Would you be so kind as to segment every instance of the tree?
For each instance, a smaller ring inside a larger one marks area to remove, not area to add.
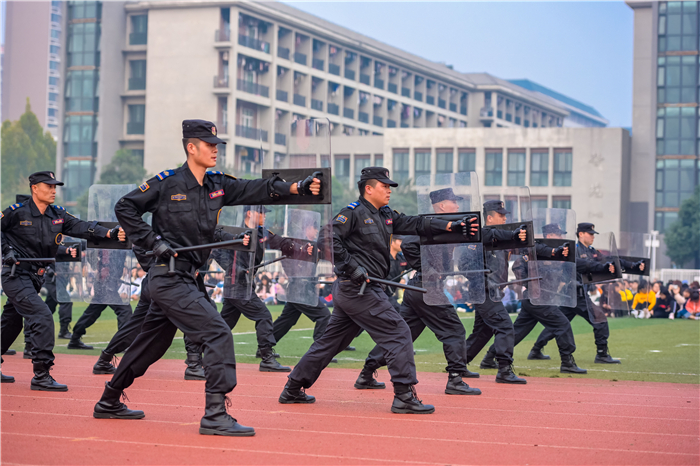
[[[700,262],[700,185],[696,187],[693,196],[683,201],[679,210],[678,219],[667,228],[665,234],[665,241],[667,248],[667,253],[673,262],[680,267],[691,261],[695,261],[695,267],[698,267]]]
[[[145,180],[150,178],[140,158],[129,149],[121,149],[117,151],[109,164],[103,168],[100,178],[94,184],[135,184],[139,185]],[[87,218],[88,202],[88,189],[78,199],[75,209],[75,215],[79,214],[81,218]]]
[[[56,164],[56,143],[52,135],[48,132],[44,132],[36,116],[31,110],[29,99],[27,99],[25,113],[16,121],[5,120],[2,125],[0,137],[2,141],[1,158],[2,171],[1,178],[1,204],[3,209],[14,203],[16,194],[30,194],[28,175],[38,171],[54,171]]]

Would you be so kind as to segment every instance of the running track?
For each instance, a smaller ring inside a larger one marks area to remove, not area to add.
[[[314,405],[280,405],[277,400],[286,380],[286,374],[259,372],[256,365],[238,364],[238,387],[233,391],[231,413],[242,424],[256,427],[256,437],[239,438],[198,435],[198,427],[204,404],[203,382],[183,381],[184,362],[176,360],[160,360],[127,391],[129,408],[145,410],[145,420],[100,420],[92,418],[92,409],[108,376],[91,375],[94,356],[58,355],[53,374],[58,381],[70,385],[67,393],[30,392],[31,363],[19,355],[6,357],[2,372],[16,377],[16,383],[1,385],[1,464],[389,464],[700,464],[699,385],[607,381],[569,378],[529,378],[526,386],[495,384],[493,375],[467,381],[484,392],[481,396],[444,396],[445,374],[419,372],[418,396],[437,407],[434,415],[399,415],[390,413],[392,390],[354,390],[353,386],[358,370],[328,368],[308,393],[318,397]],[[388,383],[388,372],[380,371],[378,379]]]

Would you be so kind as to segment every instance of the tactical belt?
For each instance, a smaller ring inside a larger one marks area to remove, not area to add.
[[[175,258],[175,265],[174,270],[184,272],[190,275],[195,276],[198,271],[196,267],[190,262],[186,260]],[[160,267],[166,267],[166,271],[168,266],[168,262],[158,262],[154,265]]]
[[[15,266],[31,273],[34,273],[39,276],[43,276],[46,271],[46,267],[39,267],[29,262],[21,262]],[[10,268],[6,265],[3,265],[3,269],[4,267]]]

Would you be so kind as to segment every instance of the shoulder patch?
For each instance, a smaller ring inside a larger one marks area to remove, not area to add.
[[[396,210],[393,210],[395,213],[401,215],[401,213]]]
[[[234,176],[230,174],[224,173],[224,175],[235,180],[236,180],[238,179]]]
[[[346,216],[342,215],[338,215],[335,220],[340,223],[346,223],[348,219],[347,218]]]
[[[63,207],[58,205],[52,204],[52,207],[56,209],[57,210],[61,211],[65,211],[67,210]]]
[[[347,207],[353,210],[357,207],[359,206],[359,202],[352,202],[354,203],[350,203]]]
[[[17,204],[10,205],[9,208],[11,208],[13,211],[17,209],[18,208],[22,207],[24,205],[21,203],[15,203]]]
[[[149,183],[143,183],[143,184],[139,186],[140,191],[143,192],[147,191],[150,187],[148,184]]]
[[[234,176],[230,174],[225,173],[221,171],[216,171],[212,170],[205,173],[208,175],[223,175],[236,180],[238,179]]]
[[[167,170],[160,172],[156,177],[161,181],[170,176],[175,175],[174,170]]]

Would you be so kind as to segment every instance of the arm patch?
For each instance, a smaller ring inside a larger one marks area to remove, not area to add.
[[[143,184],[139,186],[140,191],[143,192],[147,191],[150,187],[148,184],[149,183],[143,183]]]

